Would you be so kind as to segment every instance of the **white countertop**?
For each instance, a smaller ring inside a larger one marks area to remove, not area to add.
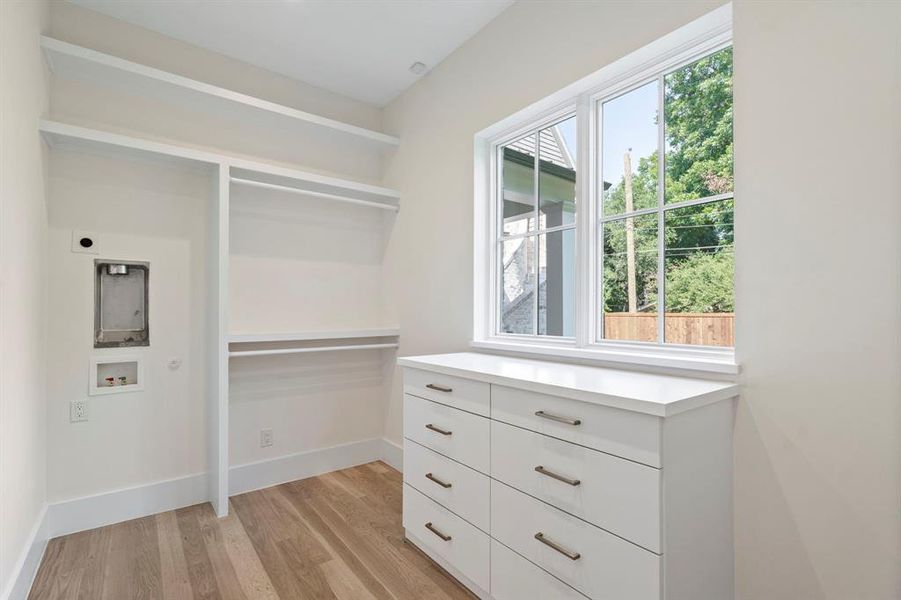
[[[693,378],[650,374],[632,371],[576,365],[479,353],[457,353],[397,358],[399,365],[537,392],[567,397],[588,402],[665,417],[737,396],[739,391],[738,384]]]

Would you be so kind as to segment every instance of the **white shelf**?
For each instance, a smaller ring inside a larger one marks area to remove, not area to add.
[[[382,204],[391,208],[399,207],[400,194],[394,190],[369,184],[246,159],[196,148],[157,141],[49,120],[41,120],[39,128],[49,145],[111,148],[129,153],[148,154],[167,157],[200,164],[229,166],[231,175],[240,179],[290,189],[299,193],[307,192],[315,196],[330,194],[368,203]]]
[[[263,333],[229,334],[229,343],[301,342],[334,340],[341,339],[352,339],[398,337],[400,332],[398,328],[343,330],[339,331],[316,331],[285,333]]]
[[[250,111],[260,111],[282,118],[286,121],[335,131],[383,147],[393,147],[399,145],[399,139],[393,136],[279,104],[123,59],[46,36],[41,36],[41,44],[51,71],[72,78],[92,78],[106,83],[145,90],[151,88],[156,96],[187,94],[216,103],[226,102],[236,106],[246,107]]]
[[[268,356],[273,355],[286,355],[308,353],[314,353],[344,351],[383,349],[395,349],[399,347],[398,343],[394,342],[392,343],[374,343],[349,345],[323,346],[299,348],[288,348],[251,350],[229,351],[229,357]]]

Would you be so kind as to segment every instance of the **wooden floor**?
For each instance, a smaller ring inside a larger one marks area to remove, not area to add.
[[[401,524],[402,475],[380,461],[365,465],[245,494],[231,498],[229,516],[219,520],[207,503],[50,540],[29,598],[33,600],[66,599],[252,599],[273,600],[325,599],[348,600],[391,599],[470,599],[474,597],[410,544],[404,542]]]

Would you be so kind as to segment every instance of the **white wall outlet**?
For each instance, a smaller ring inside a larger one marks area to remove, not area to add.
[[[262,429],[260,432],[260,447],[269,447],[273,445],[273,429]]]
[[[70,402],[70,423],[88,421],[88,413],[87,400],[78,400]]]
[[[72,233],[71,251],[76,253],[93,254],[95,255],[100,253],[100,240],[98,235],[92,232],[74,230]]]

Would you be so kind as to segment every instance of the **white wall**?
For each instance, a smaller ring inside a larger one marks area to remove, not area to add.
[[[735,428],[735,504],[737,597],[743,600],[890,599],[901,597],[901,408],[901,199],[901,136],[899,99],[901,4],[747,2],[735,5],[735,117],[737,202],[737,354],[741,363],[743,392]],[[474,133],[717,6],[720,2],[523,2],[514,5],[386,108],[386,129],[404,140],[385,181],[400,190],[405,202],[385,257],[385,306],[402,326],[401,355],[465,350],[471,334],[473,141]],[[400,376],[395,374],[385,431],[393,441],[401,438]]]
[[[736,577],[741,599],[828,598],[837,600],[901,598],[901,109],[901,3],[841,2],[820,4],[741,2],[735,9],[735,99],[737,264],[736,352],[743,369],[743,393],[735,428]]]
[[[49,165],[49,217],[48,404],[48,498],[50,503],[207,471],[206,447],[206,289],[207,214],[211,181],[207,169],[138,157],[131,158],[54,148]],[[150,346],[120,349],[93,349],[94,258],[150,261]],[[91,355],[138,355],[144,358],[145,390],[127,393],[88,397],[88,360]],[[100,255],[73,253],[70,249],[73,230],[94,232],[100,245]],[[88,422],[69,423],[69,402],[76,399],[88,399]],[[172,371],[166,364],[171,359],[180,359],[181,367]]]
[[[386,324],[382,321],[382,261],[385,241],[395,216],[387,211],[235,185],[231,186],[229,319],[231,333],[295,332],[376,328]],[[395,358],[392,350],[377,350],[230,359],[230,461],[234,466],[382,436],[385,367]],[[273,429],[273,446],[260,447],[261,429]]]
[[[22,561],[45,500],[46,450],[44,340],[45,331],[44,314],[46,282],[46,216],[41,142],[37,130],[37,120],[47,104],[46,82],[37,38],[48,22],[48,3],[30,0],[14,1],[0,1],[0,168],[0,596],[5,598]]]
[[[164,369],[168,357],[198,352],[200,318],[193,299],[199,295],[198,264],[176,264],[177,256],[201,257],[200,221],[211,190],[207,173],[144,160],[109,159],[54,151],[52,168],[52,253],[64,261],[53,270],[51,330],[62,329],[67,343],[51,352],[50,364],[62,374],[52,384],[50,496],[55,501],[204,471],[206,456],[201,356],[192,354],[178,373]],[[382,317],[382,254],[395,217],[383,211],[233,185],[231,190],[229,302],[229,329],[233,334],[379,327],[386,322]],[[385,391],[383,374],[395,354],[384,351],[231,360],[230,464],[234,466],[382,436]],[[69,81],[53,78],[50,114],[56,119],[278,161],[291,161],[303,167],[381,183],[382,156],[363,146],[332,143],[337,136],[297,132],[268,122],[236,120],[227,108],[208,111],[188,101],[184,106],[137,89],[113,89],[97,81]],[[85,320],[93,317],[79,265],[90,259],[68,253],[68,235],[74,226],[106,232],[102,256],[151,260],[152,322],[145,392],[92,398],[88,423],[71,424],[62,409],[72,397],[83,397],[91,337]],[[60,39],[364,127],[381,128],[381,110],[63,2],[52,3],[50,35]],[[118,229],[117,208],[149,220],[144,226]],[[262,428],[273,428],[274,446],[260,448]],[[63,291],[68,285],[76,288],[75,300]]]

